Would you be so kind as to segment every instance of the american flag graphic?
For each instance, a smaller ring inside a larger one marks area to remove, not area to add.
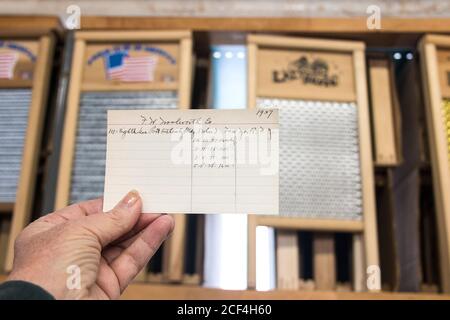
[[[5,52],[1,53],[0,54],[0,79],[12,79],[14,75],[14,68],[16,64],[17,60],[17,54],[13,53]]]
[[[127,53],[119,52],[108,56],[106,60],[107,77],[111,80],[117,80],[125,82],[148,82],[154,80],[154,73],[157,62],[157,57],[149,56],[130,57]]]

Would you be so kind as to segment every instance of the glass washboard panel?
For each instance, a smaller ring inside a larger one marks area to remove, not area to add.
[[[31,89],[0,89],[0,203],[14,203],[16,199],[16,193],[20,175],[23,151],[28,121],[28,117],[31,100]]]
[[[105,167],[106,149],[107,110],[144,109],[176,109],[178,104],[177,91],[161,91],[119,92],[90,92],[82,93],[80,100],[80,105],[75,150],[70,197],[70,203],[74,203],[85,200],[97,198],[103,196]]]

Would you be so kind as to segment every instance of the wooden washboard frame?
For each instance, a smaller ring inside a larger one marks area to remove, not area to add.
[[[67,103],[65,121],[58,176],[55,205],[56,209],[64,207],[69,204],[72,168],[76,138],[80,93],[84,91],[110,91],[119,90],[123,91],[154,90],[178,90],[178,106],[181,110],[190,108],[192,73],[192,37],[190,31],[141,31],[80,31],[75,33],[75,41]],[[85,63],[85,53],[90,44],[109,44],[141,42],[150,43],[155,41],[173,43],[177,43],[179,47],[178,65],[178,83],[126,83],[112,84],[98,83],[83,83],[83,74]],[[164,244],[163,275],[167,281],[176,282],[181,281],[183,277],[184,247],[186,235],[186,216],[179,214],[174,216],[177,227],[169,240]]]
[[[33,22],[34,26],[28,25],[22,29],[20,23],[24,18],[8,16],[9,17],[0,17],[0,40],[35,43],[35,48],[31,50],[36,57],[32,70],[33,76],[32,80],[24,80],[20,79],[4,80],[0,82],[0,88],[32,88],[31,102],[29,108],[28,123],[22,157],[21,170],[16,193],[16,202],[0,204],[0,213],[12,213],[6,256],[3,268],[8,272],[12,269],[14,254],[14,242],[17,236],[30,221],[32,214],[39,160],[41,156],[41,144],[45,117],[48,101],[51,72],[53,65],[53,58],[56,40],[56,34],[62,30],[58,18],[51,17],[35,18]]]
[[[450,162],[449,162],[447,138],[445,135],[445,130],[442,111],[442,102],[444,98],[450,99],[450,84],[449,79],[450,69],[450,65],[448,58],[450,55],[450,36],[436,35],[426,35],[421,40],[419,44],[419,48],[421,55],[421,65],[423,86],[426,109],[426,113],[432,172],[438,236],[439,250],[439,265],[442,290],[448,294],[450,291]],[[438,58],[440,53],[447,57],[447,61]]]
[[[363,209],[363,219],[359,221],[347,220],[315,219],[249,215],[248,226],[248,288],[255,288],[256,284],[256,226],[267,226],[288,230],[304,230],[324,232],[346,232],[354,234],[353,238],[354,260],[354,286],[356,291],[364,290],[365,278],[365,266],[379,266],[379,260],[377,236],[377,230],[372,153],[366,72],[365,51],[365,43],[354,41],[342,41],[263,35],[249,35],[247,39],[248,71],[248,107],[253,109],[256,105],[256,98],[262,93],[257,86],[258,80],[258,63],[257,59],[259,47],[270,48],[312,50],[328,53],[342,53],[351,55],[351,67],[349,71],[353,73],[354,85],[353,92],[336,92],[332,95],[322,95],[320,100],[334,100],[350,102],[355,102],[358,108],[360,160],[362,183]],[[330,240],[325,236],[318,236],[318,244],[324,252],[330,249]],[[319,265],[330,261],[323,261],[319,255],[314,263]],[[283,97],[288,99],[295,97],[296,93]],[[285,243],[290,243],[287,237],[280,239]],[[321,273],[327,278],[326,272]],[[283,98],[278,95],[274,98]]]

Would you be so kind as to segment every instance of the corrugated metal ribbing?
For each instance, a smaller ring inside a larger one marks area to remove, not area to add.
[[[340,219],[360,219],[362,211],[362,200],[358,135],[357,108],[354,103],[329,102],[275,99],[266,99],[262,98],[257,100],[257,106],[263,108],[279,108],[280,126],[280,214],[287,216]]]
[[[31,101],[31,89],[0,89],[0,202],[6,203],[15,202],[16,196],[16,192],[19,180],[25,136],[27,128],[29,108]]]
[[[154,91],[152,92],[96,92],[82,93],[80,101],[80,106],[76,139],[75,152],[72,175],[71,191],[70,202],[73,203],[102,196],[104,184],[106,149],[107,110],[144,109],[173,109],[177,108],[177,96],[176,92],[168,91]]]
[[[445,100],[444,99],[443,104],[444,125],[446,132],[447,143],[448,151],[448,155],[449,167],[450,165],[450,100]]]

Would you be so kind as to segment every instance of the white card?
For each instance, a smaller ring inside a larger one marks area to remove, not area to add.
[[[278,189],[279,180],[278,169],[279,127],[277,110],[246,110],[108,110],[107,149],[104,197],[104,212],[108,211],[114,207],[127,192],[134,189],[138,191],[143,201],[143,213],[210,213],[215,214],[230,213],[278,215]]]

